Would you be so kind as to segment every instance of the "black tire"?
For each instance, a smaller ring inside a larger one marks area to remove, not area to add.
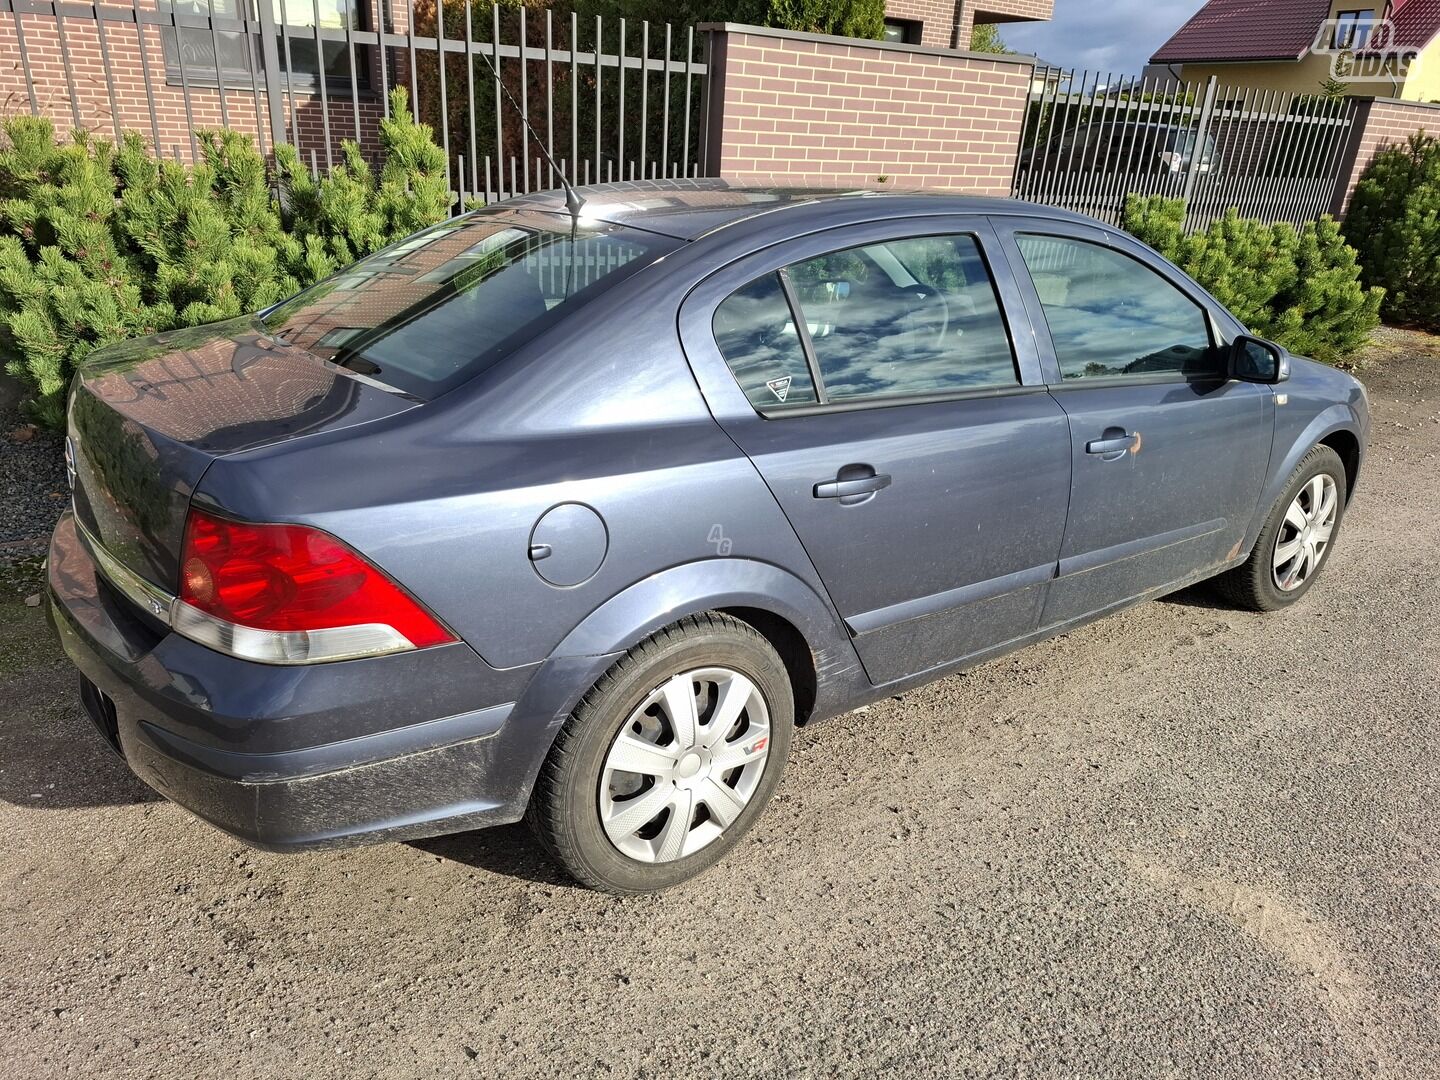
[[[1327,446],[1317,445],[1302,458],[1270,512],[1246,562],[1215,579],[1216,588],[1224,598],[1238,607],[1261,612],[1274,611],[1294,603],[1304,596],[1317,580],[1338,540],[1347,500],[1347,478],[1344,466],[1336,452]],[[1338,503],[1334,525],[1330,538],[1315,566],[1298,586],[1288,591],[1280,589],[1274,578],[1273,560],[1277,541],[1283,527],[1287,510],[1305,485],[1321,473],[1329,475],[1335,484]]]
[[[759,817],[778,783],[788,756],[794,724],[793,694],[785,665],[767,640],[751,626],[725,614],[711,612],[687,618],[636,645],[600,679],[565,723],[540,771],[526,816],[545,849],[582,885],[620,895],[634,895],[668,888],[702,873],[723,859]],[[643,862],[622,852],[607,836],[600,815],[600,785],[609,749],[632,712],[658,687],[675,674],[709,666],[726,667],[745,675],[763,695],[770,726],[768,755],[759,780],[743,810],[718,837],[690,855],[667,862]]]

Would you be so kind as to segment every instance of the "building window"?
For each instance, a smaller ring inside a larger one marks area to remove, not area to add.
[[[1336,49],[1356,49],[1364,47],[1373,28],[1374,20],[1374,11],[1365,10],[1361,11],[1341,11],[1336,14],[1332,47]]]
[[[923,24],[919,21],[899,19],[885,18],[883,26],[883,40],[887,42],[917,45],[921,44],[922,28]]]
[[[161,29],[161,36],[168,83],[181,83],[181,62],[186,83],[204,86],[217,86],[217,46],[220,74],[227,86],[249,86],[253,74],[257,81],[262,80],[263,61],[257,35],[241,31],[219,30],[212,32],[209,26],[184,26]],[[317,59],[317,45],[312,32],[317,23],[322,30],[344,30],[348,23],[352,30],[369,30],[368,4],[361,0],[279,0],[257,0],[271,5],[276,29],[276,49],[280,67],[279,76],[283,87],[286,70],[296,89],[315,89],[322,66]],[[251,0],[159,0],[160,10],[182,16],[220,20],[259,19]],[[350,53],[345,40],[321,40],[327,92],[348,92],[350,85]],[[368,90],[368,48],[357,45],[354,50],[357,87]],[[277,33],[282,24],[290,29],[288,67],[285,36]],[[296,29],[311,29],[312,37],[295,36]]]

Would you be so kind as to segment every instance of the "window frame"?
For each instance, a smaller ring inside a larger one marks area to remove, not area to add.
[[[888,226],[883,235],[845,240],[816,247],[813,243],[773,266],[773,258],[765,260],[766,269],[735,279],[734,284],[709,306],[710,343],[729,380],[754,416],[770,422],[811,415],[1004,396],[1045,390],[1033,364],[1027,364],[1014,313],[1024,311],[1019,295],[1006,296],[1014,287],[1009,265],[988,220],[977,216],[938,215],[934,217],[915,217],[874,224]],[[972,241],[989,277],[1017,381],[1011,385],[949,391],[890,394],[831,400],[825,388],[823,375],[803,311],[787,270],[808,260],[868,246],[918,239],[964,236]],[[817,403],[762,409],[751,403],[720,350],[713,333],[714,311],[733,293],[770,274],[778,275],[816,393]],[[860,227],[848,226],[804,237],[804,242],[827,236],[836,239]],[[800,241],[792,241],[769,251],[795,248]],[[753,260],[742,260],[725,269],[731,270]],[[714,281],[727,275],[722,270],[707,280]]]
[[[1375,9],[1352,9],[1335,12],[1330,45],[1333,50],[1341,51],[1359,49],[1363,49],[1373,33],[1377,22]],[[1342,43],[1341,37],[1348,34],[1349,40]],[[1355,40],[1363,32],[1363,39]]]
[[[1092,244],[1132,260],[1167,282],[1201,311],[1217,360],[1224,358],[1226,348],[1235,337],[1249,332],[1221,305],[1197,283],[1154,252],[1126,236],[1078,222],[1041,218],[1014,216],[997,224],[1040,347],[1046,388],[1053,392],[1147,384],[1184,384],[1219,385],[1233,380],[1223,362],[1211,373],[1154,372],[1065,379],[1044,307],[1016,239],[1023,235]]]
[[[266,78],[263,39],[273,32],[279,58],[276,74],[285,84],[282,91],[292,87],[297,94],[319,94],[323,77],[326,95],[349,100],[351,93],[351,76],[296,71],[287,63],[280,19],[262,18],[258,5],[247,14],[247,0],[238,0],[235,14],[178,11],[173,0],[161,0],[160,13],[197,22],[175,22],[158,24],[166,86],[218,89],[222,78],[226,90],[250,90],[252,79],[263,91]],[[183,29],[210,36],[212,23],[199,21],[214,18],[214,32],[221,36],[239,36],[252,64],[245,68],[221,65],[218,79],[214,61],[184,62],[180,52],[180,34]],[[354,43],[355,89],[361,101],[374,97],[370,54],[377,46]],[[352,0],[361,18],[351,32],[364,33],[373,30],[371,0]],[[287,24],[289,40],[315,43],[312,25]],[[348,41],[321,36],[319,52],[323,57],[324,43],[335,41],[348,45]],[[321,29],[343,33],[343,27]],[[172,63],[168,50],[173,50],[177,61]],[[296,33],[300,28],[311,32]],[[231,24],[242,29],[227,28]]]

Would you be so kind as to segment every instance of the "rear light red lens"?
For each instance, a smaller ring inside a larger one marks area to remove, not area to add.
[[[310,631],[369,624],[388,625],[418,648],[452,642],[456,637],[386,576],[352,550],[324,532],[300,525],[240,523],[192,509],[188,516],[181,563],[180,600],[217,619],[237,625],[276,632]]]

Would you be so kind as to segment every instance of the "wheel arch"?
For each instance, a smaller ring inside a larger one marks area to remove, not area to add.
[[[1358,419],[1347,405],[1336,403],[1320,412],[1285,446],[1277,445],[1272,456],[1272,467],[1241,549],[1246,552],[1250,551],[1259,535],[1266,518],[1298,464],[1315,446],[1324,445],[1338,453],[1345,467],[1347,476],[1347,501],[1350,496],[1363,459],[1363,446]]]

